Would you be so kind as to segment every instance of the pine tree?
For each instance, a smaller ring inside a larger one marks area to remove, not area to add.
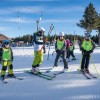
[[[92,32],[92,30],[96,28],[98,23],[98,14],[95,9],[92,3],[91,3],[87,6],[89,7],[86,7],[83,17],[83,20],[82,18],[78,24],[77,22],[77,26],[78,26],[85,29],[87,32]]]
[[[98,24],[96,29],[98,30],[98,44],[100,48],[100,14],[98,17]]]

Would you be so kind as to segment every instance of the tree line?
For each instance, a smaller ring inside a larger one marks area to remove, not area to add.
[[[34,36],[30,34],[26,35],[17,37],[14,39],[13,38],[13,42],[24,41],[24,43],[28,43],[26,42],[31,43],[35,42],[34,41],[33,38]],[[76,35],[68,34],[69,35],[65,34],[65,39],[69,39],[70,41],[74,42],[74,40],[78,40],[77,41],[79,40],[80,41],[85,37],[80,35]],[[49,41],[52,42],[55,40],[53,39],[58,39],[58,35],[54,34],[56,35],[46,36],[44,36],[45,42]],[[92,36],[91,38],[97,45],[98,43],[98,35],[94,36]]]

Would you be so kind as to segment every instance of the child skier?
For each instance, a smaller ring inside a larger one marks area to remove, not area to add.
[[[59,37],[57,41],[56,40],[55,49],[57,54],[55,59],[54,66],[55,67],[59,66],[58,65],[58,60],[61,55],[64,63],[64,70],[67,70],[68,68],[68,64],[66,58],[66,45],[64,37],[64,33],[62,32],[60,32],[59,35]]]
[[[67,52],[66,57],[69,61],[69,59],[70,54],[69,56],[70,51],[70,47],[69,49],[70,45],[70,40],[68,39],[66,39],[66,54]]]
[[[44,43],[44,35],[45,29],[42,27],[40,27],[38,32],[34,33],[34,60],[32,66],[32,72],[36,74],[38,71],[39,73],[39,67],[43,60],[43,48],[45,50]],[[44,51],[44,52],[45,52],[45,51]]]
[[[76,60],[74,53],[74,46],[72,42],[70,42],[69,51],[69,59],[71,54],[72,58],[73,56],[72,60]]]
[[[85,38],[82,43],[81,46],[81,48],[80,48],[82,52],[82,56],[81,67],[81,71],[84,73],[85,72],[89,73],[89,69],[87,68],[89,68],[89,64],[90,56],[93,51],[95,47],[95,46],[92,40],[89,38],[90,34],[89,33],[85,33]]]
[[[4,81],[5,77],[5,75],[7,67],[8,67],[8,75],[6,76],[11,77],[15,77],[13,73],[13,67],[12,63],[13,59],[13,53],[11,47],[10,49],[10,44],[9,40],[4,40],[2,46],[2,48],[0,48],[0,61],[2,65],[1,73],[1,77]]]

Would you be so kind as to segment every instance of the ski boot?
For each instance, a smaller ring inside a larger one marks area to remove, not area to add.
[[[41,72],[40,71],[39,68],[32,68],[32,72],[33,74],[37,74]]]
[[[66,72],[68,71],[68,68],[64,68],[63,71]]]
[[[89,69],[87,67],[85,70],[86,73],[90,73]]]
[[[72,57],[72,60],[76,60],[75,56],[73,59]]]
[[[3,75],[1,75],[1,80],[4,80],[5,78],[5,76]]]
[[[79,70],[84,74],[85,74],[85,70],[83,69]]]

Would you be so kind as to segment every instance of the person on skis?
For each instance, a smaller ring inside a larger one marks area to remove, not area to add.
[[[39,32],[34,33],[34,59],[32,65],[32,72],[35,73],[39,72],[39,67],[41,64],[43,60],[43,50],[45,50],[44,41],[44,35],[45,29],[42,27],[40,27],[38,31]],[[45,51],[44,52],[45,54]]]
[[[55,45],[56,57],[54,63],[54,67],[57,67],[58,65],[58,61],[61,56],[62,56],[62,57],[64,64],[64,70],[67,70],[68,68],[68,63],[66,59],[66,45],[64,37],[64,33],[62,32],[59,33],[59,38],[57,40]]]
[[[12,50],[10,46],[10,41],[8,40],[4,40],[2,44],[2,47],[0,49],[0,61],[2,65],[1,73],[1,77],[4,81],[5,78],[5,75],[7,67],[8,67],[8,73],[7,77],[15,77],[15,75],[13,73],[13,66],[12,61],[13,63],[13,54]]]
[[[93,42],[89,37],[90,37],[90,33],[86,32],[88,33],[85,33],[85,38],[82,43],[81,46],[80,50],[82,51],[82,56],[81,67],[81,71],[84,73],[85,72],[89,73],[89,63],[91,52],[92,54],[95,47],[95,44]]]
[[[68,60],[69,62],[69,58],[70,54],[69,56],[70,50],[69,46],[70,48],[70,40],[68,39],[66,39],[66,54],[67,52],[66,57]]]

